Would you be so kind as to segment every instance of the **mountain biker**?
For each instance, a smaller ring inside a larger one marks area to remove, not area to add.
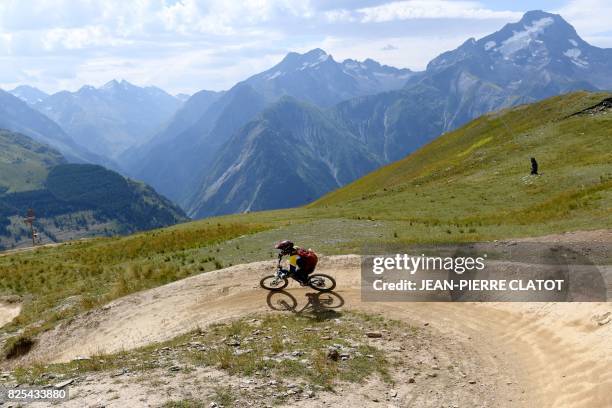
[[[311,250],[305,250],[294,245],[294,243],[288,240],[279,241],[274,248],[279,250],[279,261],[284,256],[289,256],[289,265],[291,276],[303,286],[308,284],[308,275],[314,272],[318,259],[316,254]]]

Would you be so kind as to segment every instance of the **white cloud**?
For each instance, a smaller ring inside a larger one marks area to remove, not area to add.
[[[318,45],[332,54],[335,60],[353,59],[362,60],[371,58],[385,64],[402,68],[406,67],[416,70],[424,69],[428,62],[437,56],[443,51],[456,48],[464,42],[466,38],[459,38],[452,36],[444,36],[440,35],[426,37],[410,36],[380,39],[362,40],[358,42],[349,39],[337,37],[327,37]],[[393,43],[393,49],[388,48],[389,43]],[[483,35],[486,33],[478,33]]]
[[[495,19],[520,18],[522,13],[513,11],[496,11],[483,7],[479,2],[469,1],[434,0],[407,0],[403,1],[396,1],[372,7],[360,8],[353,13],[336,11],[334,15],[336,18],[345,20],[356,19],[364,23],[375,22],[377,23],[398,20],[421,19]]]
[[[70,50],[78,50],[91,47],[98,47],[105,46],[114,47],[131,43],[130,41],[113,36],[105,27],[99,25],[97,26],[90,26],[79,28],[56,28],[46,31],[41,37],[42,46],[45,51],[53,51],[61,49]]]
[[[442,52],[460,45],[466,38],[482,36],[500,28],[504,23],[518,20],[522,12],[494,10],[483,2],[472,0],[417,0],[395,1],[374,0],[330,2],[326,0],[249,0],[239,1],[217,0],[0,0],[0,86],[6,88],[22,83],[28,83],[48,91],[77,88],[86,83],[100,85],[113,78],[122,78],[142,85],[155,84],[174,92],[194,92],[200,89],[226,89],[248,76],[268,68],[279,61],[287,51],[305,51],[317,47],[323,48],[337,58],[376,59],[386,64],[423,70],[428,61]],[[572,0],[559,12],[574,25],[585,39],[601,46],[612,46],[612,37],[607,34],[612,5],[602,0]]]
[[[587,35],[610,31],[612,28],[612,3],[608,0],[570,0],[567,4],[556,11],[558,13],[572,24],[579,32]]]
[[[323,14],[326,20],[331,23],[338,22],[353,22],[357,20],[357,18],[354,13],[348,10],[344,9],[336,9],[332,10],[326,11]]]

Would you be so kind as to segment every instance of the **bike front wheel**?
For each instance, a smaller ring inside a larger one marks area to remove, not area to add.
[[[336,282],[334,278],[328,275],[324,274],[313,274],[309,276],[308,285],[312,288],[320,292],[328,292],[333,290],[336,286]]]
[[[274,275],[263,277],[260,282],[260,286],[265,289],[275,291],[284,289],[289,283],[287,277],[278,277]]]

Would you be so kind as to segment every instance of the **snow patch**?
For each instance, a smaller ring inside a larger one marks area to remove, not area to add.
[[[354,70],[358,68],[359,66],[359,64],[355,62],[351,61],[352,62],[345,62],[344,65],[347,69]]]
[[[579,46],[578,45],[577,41],[576,41],[573,39],[569,39],[570,44],[571,44],[575,47]]]
[[[301,67],[297,69],[299,70],[303,70],[309,68],[319,68],[319,64],[325,61],[329,58],[329,54],[321,54],[316,61],[312,62],[303,62]]]
[[[488,41],[484,46],[485,51],[487,51],[493,48],[497,45],[495,41]]]
[[[267,80],[272,80],[284,74],[280,71],[276,71],[276,72],[267,76]]]
[[[567,57],[570,58],[572,62],[576,65],[580,67],[585,67],[589,65],[587,61],[583,59],[580,58],[581,54],[581,50],[577,48],[567,49],[563,54]]]
[[[534,20],[530,26],[524,26],[524,31],[515,31],[511,37],[503,41],[502,45],[495,50],[499,51],[506,58],[508,58],[517,52],[525,48],[541,33],[549,26],[554,23],[553,17],[546,17],[535,21]]]

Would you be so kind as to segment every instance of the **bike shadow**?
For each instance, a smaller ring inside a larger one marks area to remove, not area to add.
[[[302,315],[319,320],[323,320],[336,318],[341,314],[335,310],[344,306],[345,300],[337,293],[332,291],[328,292],[312,292],[304,294],[306,301],[303,307],[299,307],[297,298],[283,289],[279,291],[272,291],[268,293],[266,300],[267,304],[272,310],[281,311],[289,311],[293,313]]]

